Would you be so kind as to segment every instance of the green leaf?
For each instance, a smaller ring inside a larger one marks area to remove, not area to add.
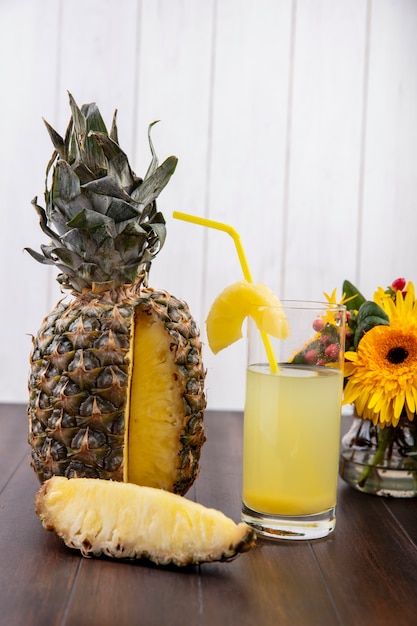
[[[114,279],[120,283],[124,283],[128,282],[133,283],[136,278],[138,274],[138,263],[133,263],[135,264],[130,264],[122,266],[118,269],[115,273]]]
[[[47,222],[46,212],[41,206],[37,204],[37,196],[32,200],[32,204],[38,214],[41,229],[45,234],[51,238],[54,243],[60,243],[60,236],[50,229]]]
[[[48,131],[51,140],[53,144],[56,151],[61,159],[65,160],[67,159],[66,148],[63,138],[59,135],[45,119],[43,119],[45,125]]]
[[[66,161],[58,161],[54,173],[52,195],[49,200],[46,210],[47,217],[49,222],[55,225],[60,235],[67,231],[67,224],[83,209],[90,209],[90,203],[87,197],[81,193],[80,182],[78,178]]]
[[[360,306],[367,300],[354,285],[350,281],[346,280],[343,283],[343,289],[342,287],[343,292],[347,298],[353,298],[346,303],[348,310],[359,310]]]
[[[123,189],[118,183],[117,179],[112,176],[104,176],[104,177],[94,180],[83,185],[82,188],[95,193],[98,194],[120,199],[126,202],[131,203],[131,197]]]
[[[138,264],[142,258],[143,252],[146,246],[147,238],[146,233],[132,235],[134,234],[123,233],[116,238],[115,243],[123,259],[125,264],[130,264],[135,262]]]
[[[357,350],[358,345],[364,334],[376,326],[381,325],[390,326],[389,317],[381,307],[376,303],[372,301],[365,301],[363,305],[359,309],[356,320],[357,325],[354,336],[354,346]]]
[[[72,200],[80,195],[81,191],[79,178],[75,175],[70,166],[66,161],[61,160],[56,163],[54,172],[53,187],[53,199],[60,198],[66,202]]]
[[[73,124],[74,126],[75,134],[82,137],[86,135],[87,126],[85,118],[83,114],[76,103],[71,93],[68,92],[69,99],[72,117]]]
[[[151,131],[153,126],[159,122],[159,120],[157,120],[148,125],[148,138],[150,150],[152,155],[152,159],[145,176],[145,180],[152,175],[156,171],[159,162],[157,157],[151,137]]]
[[[30,254],[35,260],[43,264],[48,265],[54,265],[54,262],[32,249],[25,246],[24,250]]]
[[[64,246],[82,255],[85,259],[97,257],[97,251],[98,245],[90,235],[83,230],[73,228],[64,234],[61,239]]]
[[[78,177],[81,185],[89,182],[101,176],[105,176],[107,172],[105,169],[98,169],[93,172],[85,163],[81,161],[81,157],[79,155],[72,164],[72,168],[74,172]]]
[[[77,271],[82,264],[84,260],[77,254],[68,249],[64,248],[55,248],[50,248],[50,253],[56,256],[58,260],[65,264],[65,267],[71,267],[72,271]]]
[[[118,199],[112,199],[110,203],[106,212],[106,215],[114,219],[115,223],[120,223],[126,221],[132,220],[138,217],[138,213],[132,205],[122,200]]]
[[[111,237],[116,235],[114,220],[106,216],[94,211],[84,209],[77,214],[73,219],[68,222],[68,227],[72,228],[83,229],[89,231],[105,226]]]
[[[166,229],[165,222],[159,222],[155,221],[142,224],[142,226],[148,233],[149,248],[154,256],[163,246],[165,242],[166,236]]]
[[[89,135],[90,131],[107,132],[106,128],[96,104],[95,103],[84,105],[80,110],[71,94],[69,94],[70,104],[74,128],[73,137],[78,147],[75,151],[77,156],[75,162],[76,166],[83,164],[97,176],[106,170],[107,163],[103,152],[93,135]]]
[[[365,301],[360,308],[357,315],[357,322],[358,324],[368,317],[375,317],[380,318],[389,323],[389,317],[385,312],[376,302],[372,301]]]
[[[86,127],[87,135],[93,132],[97,132],[101,133],[108,134],[107,129],[98,107],[95,103],[91,103],[82,105],[81,110],[86,122]]]
[[[134,180],[128,160],[127,156],[119,146],[119,145],[104,133],[90,132],[89,134],[94,136],[105,155],[108,161],[108,170],[109,176],[117,180],[120,186],[124,189],[130,190],[134,184]]]
[[[112,123],[109,135],[112,140],[118,144],[119,144],[118,134],[117,123],[117,108],[114,112],[113,116]]]
[[[144,180],[142,184],[135,189],[132,194],[132,198],[139,204],[145,207],[158,197],[160,193],[168,183],[175,170],[178,160],[174,155],[166,159],[155,171],[152,175]]]

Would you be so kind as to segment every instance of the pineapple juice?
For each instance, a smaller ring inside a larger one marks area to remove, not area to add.
[[[343,380],[341,371],[334,368],[310,366],[281,365],[278,373],[271,373],[268,365],[252,365],[248,367],[244,425],[243,501],[248,508],[261,513],[285,516],[313,515],[330,509],[336,505],[342,392]]]

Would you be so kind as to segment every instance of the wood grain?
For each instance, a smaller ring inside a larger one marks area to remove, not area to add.
[[[27,434],[28,420],[23,406],[18,404],[8,404],[3,406],[0,415],[0,431],[2,435],[0,439],[0,492],[3,490],[7,483],[25,459],[29,460],[29,447],[27,441]]]
[[[417,613],[417,597],[415,593],[415,573],[417,566],[417,544],[416,527],[417,499],[396,500],[361,494],[340,481],[335,534],[326,539],[307,542],[293,542],[258,540],[256,548],[229,563],[215,563],[181,569],[171,567],[160,568],[146,562],[121,562],[103,558],[83,559],[77,551],[68,549],[55,534],[45,531],[34,513],[33,500],[38,484],[27,458],[25,406],[21,405],[0,405],[0,424],[2,431],[0,501],[0,602],[2,623],[13,626],[29,625],[75,626],[95,624],[110,626],[129,626],[136,623],[148,626],[173,625],[207,626],[252,625],[347,626],[392,625],[409,626]],[[237,521],[240,517],[242,418],[241,412],[209,412],[206,419],[207,441],[203,449],[201,473],[187,497],[222,510]],[[347,427],[349,418],[345,417],[343,428]]]

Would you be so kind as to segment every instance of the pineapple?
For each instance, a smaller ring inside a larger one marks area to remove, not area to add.
[[[104,555],[117,558],[146,558],[160,565],[173,564],[179,566],[214,561],[226,561],[253,547],[255,543],[255,532],[244,523],[237,524],[218,510],[208,508],[175,494],[159,489],[118,482],[79,478],[69,480],[64,477],[54,476],[43,484],[35,497],[35,510],[47,530],[54,530],[64,541],[67,546],[80,550],[84,557]]]
[[[171,156],[159,166],[149,131],[151,162],[144,179],[135,176],[119,144],[115,112],[109,134],[95,102],[79,108],[70,94],[71,118],[64,139],[45,121],[54,149],[46,174],[45,209],[34,199],[33,204],[39,216],[41,229],[52,241],[41,247],[42,253],[26,248],[36,260],[59,268],[58,281],[62,288],[72,290],[44,320],[33,342],[30,364],[28,416],[31,463],[41,483],[54,475],[111,479],[159,488],[184,495],[198,475],[200,452],[205,439],[203,421],[205,403],[204,384],[205,376],[199,332],[186,303],[165,292],[147,286],[151,262],[164,243],[166,231],[164,218],[156,207],[156,199],[175,170],[177,159]]]
[[[208,343],[211,349],[215,354],[242,338],[242,325],[245,318],[249,316],[254,320],[259,330],[280,339],[286,339],[289,335],[289,325],[280,301],[271,289],[262,283],[253,284],[246,280],[241,280],[225,288],[215,299],[210,309],[206,322]]]

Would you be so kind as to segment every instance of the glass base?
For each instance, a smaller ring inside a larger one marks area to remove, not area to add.
[[[389,467],[375,467],[370,471],[370,464],[372,460],[372,456],[364,453],[355,452],[355,458],[352,458],[352,452],[345,452],[341,454],[340,471],[340,475],[349,485],[360,491],[371,494],[388,497],[405,498],[417,497],[417,478],[416,471],[410,471],[405,467],[401,469]]]
[[[334,507],[324,512],[315,515],[297,516],[283,516],[259,513],[250,509],[243,502],[242,507],[242,520],[255,529],[258,535],[270,538],[288,540],[307,540],[323,538],[327,536],[334,531],[336,522],[335,509]]]
[[[397,427],[387,426],[384,429],[368,420],[355,416],[350,429],[342,438],[340,462],[340,475],[347,483],[359,491],[380,496],[403,498],[417,497],[417,423],[409,421],[406,416],[401,416]]]

